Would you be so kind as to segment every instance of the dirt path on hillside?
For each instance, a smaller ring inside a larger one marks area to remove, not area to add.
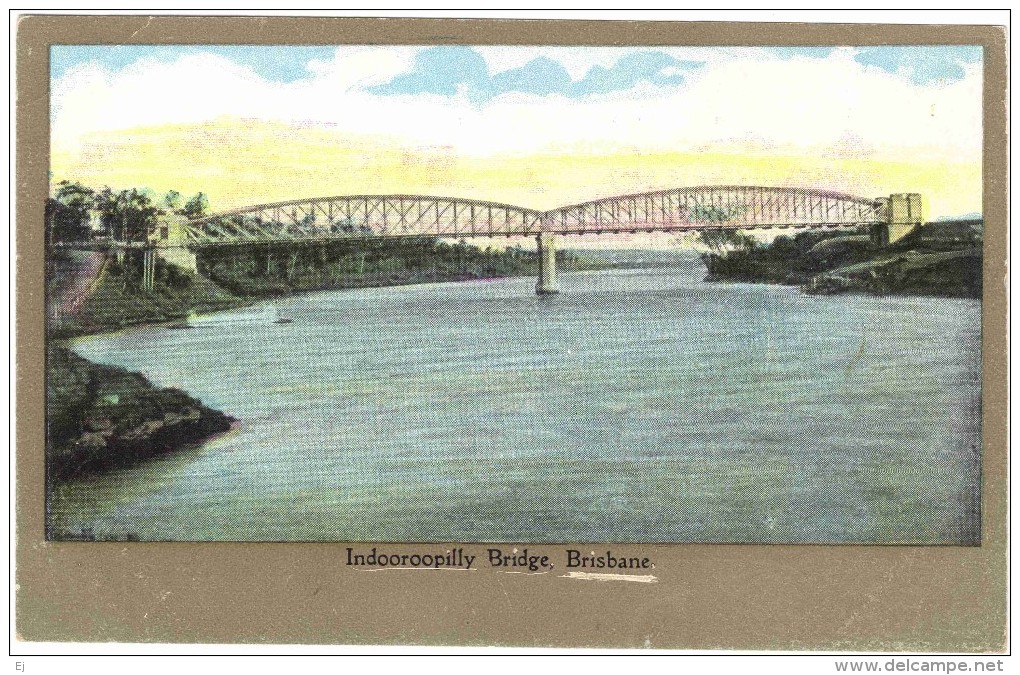
[[[56,277],[51,285],[50,310],[51,317],[58,318],[75,314],[94,291],[104,269],[107,258],[103,252],[75,252],[68,259],[57,262],[54,270]]]

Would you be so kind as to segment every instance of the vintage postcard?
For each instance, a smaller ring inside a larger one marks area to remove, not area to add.
[[[679,584],[678,556],[725,549],[689,545],[738,544],[742,556],[814,554],[821,586],[832,583],[822,559],[871,567],[863,551],[910,551],[919,558],[989,555],[988,497],[985,410],[988,243],[1005,224],[990,217],[989,171],[987,103],[1002,36],[994,31],[923,30],[915,40],[879,41],[859,31],[796,45],[776,40],[688,39],[587,43],[498,38],[506,24],[490,23],[481,38],[435,40],[424,25],[365,44],[342,26],[303,39],[174,41],[175,31],[90,41],[51,34],[45,45],[48,114],[45,192],[35,204],[45,290],[45,451],[32,455],[43,480],[40,541],[85,556],[102,541],[142,554],[146,542],[190,543],[193,554],[221,542],[319,543],[348,586],[369,583],[364,573],[475,572],[471,585],[510,571],[566,584],[618,581],[627,590]],[[849,631],[820,641],[885,646],[885,636]],[[423,640],[470,644],[473,635],[450,628]],[[973,649],[994,648],[963,619]],[[781,632],[770,645],[796,646],[799,636]],[[529,644],[563,644],[550,633]]]

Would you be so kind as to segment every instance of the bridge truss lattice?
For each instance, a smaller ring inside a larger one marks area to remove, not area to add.
[[[747,186],[702,186],[604,198],[544,212],[502,203],[418,195],[371,195],[341,196],[262,204],[191,220],[182,225],[182,245],[190,247],[265,242],[323,241],[350,238],[429,236],[454,239],[476,237],[524,237],[542,234],[583,234],[696,231],[722,229],[849,227],[886,222],[887,200],[865,198],[834,192],[807,189]]]

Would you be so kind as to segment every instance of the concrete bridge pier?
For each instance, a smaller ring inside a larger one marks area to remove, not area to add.
[[[536,293],[540,295],[556,294],[559,292],[556,277],[556,258],[555,235],[550,233],[543,233],[536,237],[538,248],[538,280],[536,286]]]
[[[155,269],[155,251],[151,248],[145,248],[143,255],[143,270],[142,289],[145,291],[150,291],[154,289]]]

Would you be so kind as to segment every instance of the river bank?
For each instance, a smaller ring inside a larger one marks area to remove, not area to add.
[[[513,248],[495,250],[431,240],[410,239],[304,245],[251,245],[203,251],[197,259],[198,273],[189,272],[157,257],[153,288],[144,292],[140,287],[142,256],[131,253],[119,261],[99,252],[65,251],[54,252],[47,277],[50,309],[49,338],[58,340],[141,325],[182,322],[190,315],[247,306],[260,301],[316,291],[343,290],[536,275],[534,252]],[[598,258],[560,250],[557,263],[561,271],[597,270],[615,266]]]
[[[942,297],[982,298],[982,251],[979,237],[933,238],[910,237],[892,246],[876,246],[866,234],[806,231],[791,237],[781,236],[766,245],[745,243],[744,248],[718,253],[710,253],[702,256],[708,271],[706,281],[727,281],[797,285],[807,294],[824,295],[843,293],[864,293],[874,295],[922,295]]]
[[[136,261],[128,257],[121,263],[104,253],[67,251],[54,254],[47,277],[49,305],[48,340],[57,342],[76,337],[114,331],[133,326],[181,321],[194,313],[217,311],[249,305],[260,298],[237,296],[201,275],[193,274],[158,259],[154,288],[143,292],[137,281],[142,277]],[[67,287],[75,289],[73,293],[66,292]]]
[[[849,292],[861,292],[877,295],[924,295],[979,299],[982,295],[982,249],[968,249],[960,251],[925,253],[911,250],[858,263],[839,267],[813,277],[801,287],[807,294],[828,295]]]
[[[233,295],[200,275],[193,275],[161,261],[154,289],[144,294],[133,281],[134,263],[130,258],[120,261],[100,252],[72,251],[56,253],[50,260],[48,273],[47,416],[46,462],[49,490],[70,479],[123,467],[203,441],[230,429],[233,419],[179,390],[156,387],[139,373],[95,363],[73,353],[69,340],[80,336],[111,332],[131,326],[181,321],[193,313],[214,311],[252,304],[254,300]]]

